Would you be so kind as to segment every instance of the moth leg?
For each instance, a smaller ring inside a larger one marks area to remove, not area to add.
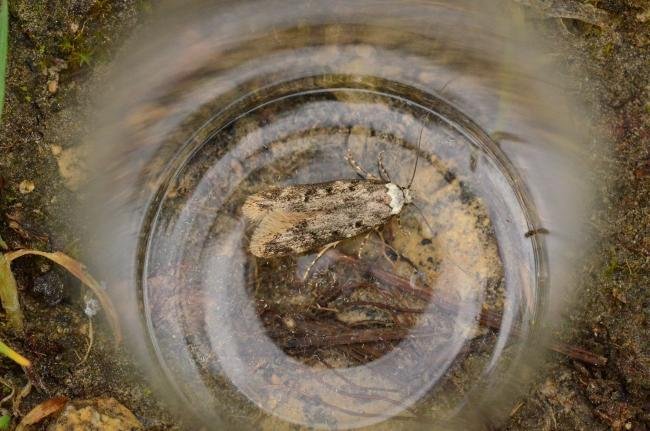
[[[388,182],[392,182],[388,173],[383,163],[384,151],[381,151],[378,156],[377,162],[378,166],[378,171],[382,180]]]
[[[419,213],[426,226],[429,231],[429,234],[433,235],[434,234],[434,230],[432,226],[428,221],[426,216],[425,215],[423,210],[414,202],[412,202],[413,206]]]
[[[356,172],[359,176],[363,178],[369,180],[380,181],[382,179],[368,172],[359,165],[353,157],[350,149],[348,148],[345,158],[346,160]]]
[[[399,252],[393,247],[387,243],[382,234],[379,230],[375,230],[375,231],[380,239],[383,247],[383,254],[387,261],[391,263],[391,265],[395,266],[395,261],[391,259],[386,251],[387,249],[391,251],[396,258],[397,259],[403,261],[413,268],[416,272],[420,272],[416,264],[410,259]]]
[[[401,218],[399,214],[396,216],[398,228],[404,230],[404,229],[401,222]],[[408,235],[409,233],[406,231],[404,232]]]
[[[372,233],[372,231],[369,231],[364,237],[362,240],[357,253],[357,256],[360,260],[363,251],[365,247],[367,244],[369,238]]]
[[[393,266],[395,265],[395,261],[390,258],[386,250],[389,249],[394,253],[394,255],[399,257],[400,255],[396,250],[387,243],[382,233],[377,229],[373,230],[377,235],[382,245],[382,253],[384,258]]]
[[[331,243],[324,246],[319,252],[314,259],[307,268],[304,273],[302,279],[303,283],[307,278],[311,270],[316,263],[328,250],[337,246],[340,241],[336,241]]]

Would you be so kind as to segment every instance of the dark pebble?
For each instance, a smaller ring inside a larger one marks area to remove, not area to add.
[[[57,271],[51,270],[44,274],[34,278],[32,289],[33,293],[42,298],[47,305],[53,306],[58,304],[63,300],[64,287],[64,283],[61,276]]]
[[[451,183],[456,177],[456,175],[451,171],[447,171],[444,175],[444,179],[447,183]]]
[[[386,249],[386,254],[391,261],[396,261],[398,257],[398,254],[394,251],[390,249]]]

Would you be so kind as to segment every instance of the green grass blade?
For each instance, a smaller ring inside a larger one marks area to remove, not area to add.
[[[24,325],[24,320],[19,301],[16,281],[11,270],[11,263],[4,253],[0,253],[0,302],[5,312],[6,318],[11,326],[15,331],[22,332]]]
[[[0,341],[0,354],[4,355],[15,362],[21,366],[26,367],[30,367],[31,363],[28,359],[24,357],[4,343],[4,342]]]
[[[10,416],[7,414],[0,416],[0,430],[7,430],[10,428],[11,420],[11,416]]]
[[[0,0],[0,119],[2,116],[2,112],[4,104],[5,86],[5,79],[7,58],[8,42],[8,0]]]

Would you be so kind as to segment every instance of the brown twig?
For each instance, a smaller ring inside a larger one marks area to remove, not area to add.
[[[316,375],[316,377],[322,385],[326,386],[336,391],[337,394],[353,398],[374,401],[383,401],[391,404],[414,415],[412,408],[403,404],[403,403],[386,396],[375,394],[371,394],[367,391],[355,392],[344,390],[339,386],[330,383],[321,375]]]
[[[37,405],[25,415],[16,428],[16,431],[20,431],[28,429],[29,427],[38,423],[47,417],[60,411],[68,403],[68,398],[64,396],[58,396],[47,400]]]
[[[351,386],[357,387],[364,390],[371,391],[375,391],[393,393],[400,393],[399,389],[379,387],[369,386],[362,386],[356,383],[349,379],[343,374],[338,371],[336,367],[332,365],[324,359],[317,355],[317,360],[330,370],[332,373],[347,384]]]
[[[401,291],[412,295],[419,299],[429,301],[442,310],[450,312],[456,312],[459,308],[460,304],[438,295],[433,295],[432,291],[428,288],[418,287],[406,279],[367,264],[350,255],[346,255],[338,251],[334,250],[330,252],[335,259],[348,263],[369,273],[383,283],[387,284]],[[582,348],[559,342],[553,342],[546,346],[551,350],[565,355],[573,359],[596,366],[604,366],[607,362],[607,358],[589,351]],[[501,324],[502,318],[501,314],[488,310],[482,310],[478,320],[481,325],[497,331],[501,329]],[[516,328],[512,330],[514,335],[519,336],[519,332]],[[401,330],[403,339],[405,330]]]
[[[410,313],[417,314],[424,313],[424,310],[420,309],[409,308],[403,307],[394,306],[387,304],[375,301],[354,301],[352,302],[348,302],[344,305],[347,307],[356,307],[361,306],[374,307],[384,309],[388,311],[394,312],[405,313]]]
[[[402,340],[406,338],[424,337],[433,335],[433,332],[414,332],[403,329],[382,329],[371,328],[369,329],[362,329],[331,334],[312,334],[296,337],[286,338],[283,342],[284,348],[304,348],[327,347],[357,344],[375,343]]]

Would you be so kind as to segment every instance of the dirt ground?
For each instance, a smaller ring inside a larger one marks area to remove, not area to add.
[[[557,335],[565,342],[583,347],[609,358],[606,367],[587,366],[558,355],[553,357],[527,398],[514,410],[505,429],[609,429],[650,430],[650,191],[650,0],[520,0],[543,31],[558,59],[574,72],[575,92],[587,100],[597,114],[593,135],[612,143],[611,156],[594,153],[599,168],[593,178],[608,176],[599,195],[603,205],[589,220],[599,244],[582,269],[579,305],[566,310],[567,322]],[[155,5],[147,0],[75,0],[49,1],[15,0],[10,2],[10,48],[5,106],[0,131],[0,235],[11,250],[24,247],[64,251],[73,256],[80,253],[78,241],[90,227],[66,224],[81,177],[78,146],[84,131],[84,113],[92,110],[90,89],[106,70],[108,60],[133,31],[148,20]],[[87,361],[83,362],[91,328],[83,310],[83,289],[65,273],[37,258],[24,258],[13,264],[27,321],[27,336],[19,339],[0,322],[0,338],[33,359],[42,387],[33,389],[17,407],[22,415],[42,400],[61,394],[73,399],[111,395],[131,409],[149,430],[179,428],[177,415],[159,404],[130,361],[127,352],[115,350],[105,325],[93,324],[94,342]],[[27,380],[21,368],[7,360],[0,360],[0,379],[11,387],[22,388]],[[577,4],[596,6],[597,14],[575,14]],[[12,410],[11,402],[1,406]]]

